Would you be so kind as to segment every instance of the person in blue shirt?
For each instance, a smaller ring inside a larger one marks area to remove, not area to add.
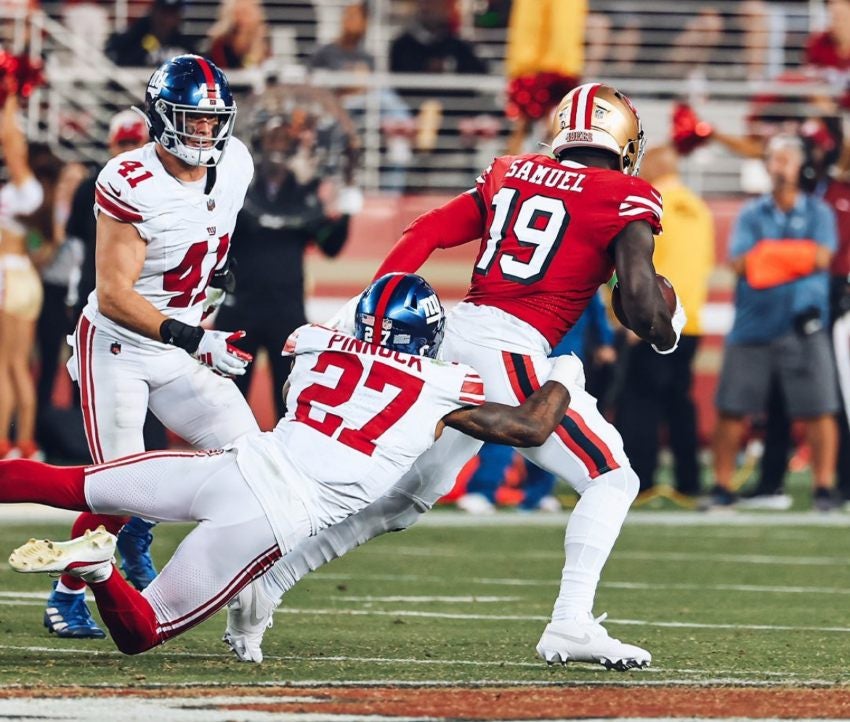
[[[586,364],[591,350],[596,361],[601,364],[612,364],[616,358],[614,350],[614,332],[608,319],[605,305],[598,292],[591,300],[581,317],[553,350],[551,356],[559,356],[574,353]],[[465,494],[458,499],[458,507],[471,513],[486,514],[495,511],[497,491],[505,479],[507,471],[514,461],[515,453],[513,448],[485,442],[478,454],[479,464],[475,472],[468,482]],[[522,484],[523,497],[518,508],[527,511],[558,511],[561,507],[560,502],[552,494],[556,480],[554,475],[530,462],[525,460],[525,477]]]
[[[731,488],[737,454],[743,438],[747,418],[764,412],[772,382],[779,386],[790,418],[804,420],[811,449],[816,505],[819,497],[832,499],[837,451],[837,428],[834,415],[838,409],[836,368],[827,329],[829,320],[829,261],[838,244],[834,212],[826,203],[800,189],[800,171],[805,157],[801,139],[788,135],[775,136],[767,146],[765,163],[772,182],[772,192],[746,203],[731,235],[729,257],[738,276],[735,299],[735,321],[727,339],[716,401],[719,416],[713,441],[715,485],[704,506],[730,506],[736,500]],[[794,280],[754,288],[746,257],[762,244],[786,244],[802,240],[814,242],[815,250],[809,272],[800,270]]]

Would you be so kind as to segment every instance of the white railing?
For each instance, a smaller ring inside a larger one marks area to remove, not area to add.
[[[503,154],[509,126],[503,115],[505,81],[500,71],[481,76],[405,75],[386,73],[386,50],[401,21],[391,0],[373,0],[368,46],[376,58],[378,71],[367,76],[319,71],[308,73],[296,52],[273,59],[261,69],[228,72],[241,104],[251,92],[261,91],[270,75],[289,81],[298,80],[333,89],[357,88],[359,92],[337,94],[351,110],[363,140],[363,164],[359,180],[367,190],[454,190],[465,188],[494,155]],[[750,78],[743,69],[735,78],[711,65],[660,67],[650,74],[642,70],[662,61],[675,45],[673,30],[684,31],[684,12],[674,17],[670,0],[591,0],[591,11],[608,15],[615,26],[638,16],[643,40],[639,62],[630,69],[605,63],[596,79],[611,82],[632,96],[640,109],[651,144],[668,139],[672,99],[689,99],[706,119],[728,134],[743,134],[752,97],[769,93],[792,100],[804,95],[829,94],[834,91],[820,84],[787,84],[766,78]],[[107,122],[113,111],[141,103],[150,68],[137,69],[117,68],[86,37],[71,33],[55,18],[38,12],[28,19],[33,25],[30,53],[47,55],[48,88],[39,90],[30,103],[27,127],[31,137],[47,140],[61,156],[95,162],[104,161]],[[694,154],[685,167],[690,180],[707,193],[739,191],[742,161],[717,148]],[[821,21],[822,0],[781,5],[787,31],[804,33]],[[342,7],[346,0],[314,0],[318,15],[314,38],[328,40],[333,25],[327,18]],[[471,37],[488,35],[487,52],[497,52],[504,30],[474,28],[469,21]],[[741,18],[740,9],[750,2],[715,2],[710,5],[724,14],[724,23]],[[27,18],[18,15],[8,17],[7,27],[14,27],[13,44],[22,47]],[[113,21],[133,15],[134,3],[121,0],[114,8]],[[296,4],[298,0],[275,0],[265,3],[270,22],[276,19],[272,11]],[[409,139],[387,128],[393,121],[406,120],[414,136]],[[197,0],[187,7],[214,13],[218,2]],[[236,134],[248,135],[250,115],[241,113]],[[784,44],[782,62],[801,50],[800,43],[792,47]],[[533,151],[536,139],[545,140],[546,129],[540,127],[527,146]]]

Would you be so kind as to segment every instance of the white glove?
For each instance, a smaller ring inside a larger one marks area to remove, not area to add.
[[[220,288],[207,287],[206,292],[206,297],[202,305],[202,320],[204,320],[220,307],[223,303],[227,294],[225,290]]]
[[[348,301],[327,321],[323,325],[349,335],[353,335],[355,331],[355,316],[356,308],[362,294],[357,295]]]
[[[585,388],[585,376],[583,364],[575,353],[556,357],[553,363],[552,370],[547,381],[557,381],[563,385],[568,389],[576,387],[583,389]]]
[[[205,330],[197,349],[192,355],[215,372],[225,376],[240,376],[244,374],[247,366],[253,359],[252,355],[241,350],[230,344],[246,336],[244,330],[234,332]]]
[[[663,350],[658,349],[653,343],[652,345],[653,350],[662,355],[666,355],[672,353],[677,349],[682,330],[688,318],[677,294],[676,299],[676,308],[672,317],[671,322],[676,336],[674,344],[671,348]]]

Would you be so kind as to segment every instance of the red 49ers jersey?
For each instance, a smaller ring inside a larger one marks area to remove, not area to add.
[[[245,145],[232,137],[216,170],[215,182],[207,194],[204,181],[194,184],[182,183],[168,173],[157,156],[154,142],[119,155],[109,161],[98,176],[95,191],[95,211],[133,225],[147,245],[144,264],[133,289],[165,315],[191,325],[200,324],[207,287],[216,268],[221,268],[226,259],[237,216],[253,176],[253,161]],[[122,328],[97,313],[97,288],[89,297],[85,313],[95,325],[145,344],[158,343]]]
[[[647,220],[656,234],[661,232],[662,203],[660,194],[645,181],[616,171],[586,166],[568,161],[560,162],[542,154],[498,157],[479,178],[470,193],[479,205],[484,232],[466,301],[499,308],[534,326],[554,347],[578,319],[598,287],[609,280],[614,269],[610,243],[629,222]]]
[[[321,326],[310,325],[299,328],[287,342],[283,353],[296,359],[289,380],[286,415],[272,433],[252,437],[246,444],[237,444],[240,466],[253,490],[268,509],[278,503],[280,483],[301,485],[301,496],[310,496],[315,520],[321,526],[338,521],[384,494],[435,441],[434,433],[441,418],[460,407],[484,404],[484,388],[481,378],[470,366],[397,352]]]

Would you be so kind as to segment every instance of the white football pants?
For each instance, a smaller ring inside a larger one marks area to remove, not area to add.
[[[582,496],[569,520],[565,541],[566,558],[561,587],[552,618],[563,619],[590,612],[601,571],[640,486],[624,452],[619,432],[600,415],[594,398],[582,388],[570,388],[571,400],[567,415],[549,439],[539,448],[518,450],[527,458],[568,482]],[[401,481],[383,497],[357,513],[301,543],[295,550],[285,555],[261,581],[268,597],[278,599],[308,572],[383,533],[408,528],[442,496],[451,489],[461,468],[479,449],[482,443],[448,428],[434,446],[422,455]],[[548,377],[552,362],[530,326],[517,331],[517,320],[497,310],[460,304],[450,315],[440,357],[469,364],[483,377],[487,400],[514,405],[525,399]],[[493,339],[507,341],[485,345],[471,341],[481,339],[483,328]]]

